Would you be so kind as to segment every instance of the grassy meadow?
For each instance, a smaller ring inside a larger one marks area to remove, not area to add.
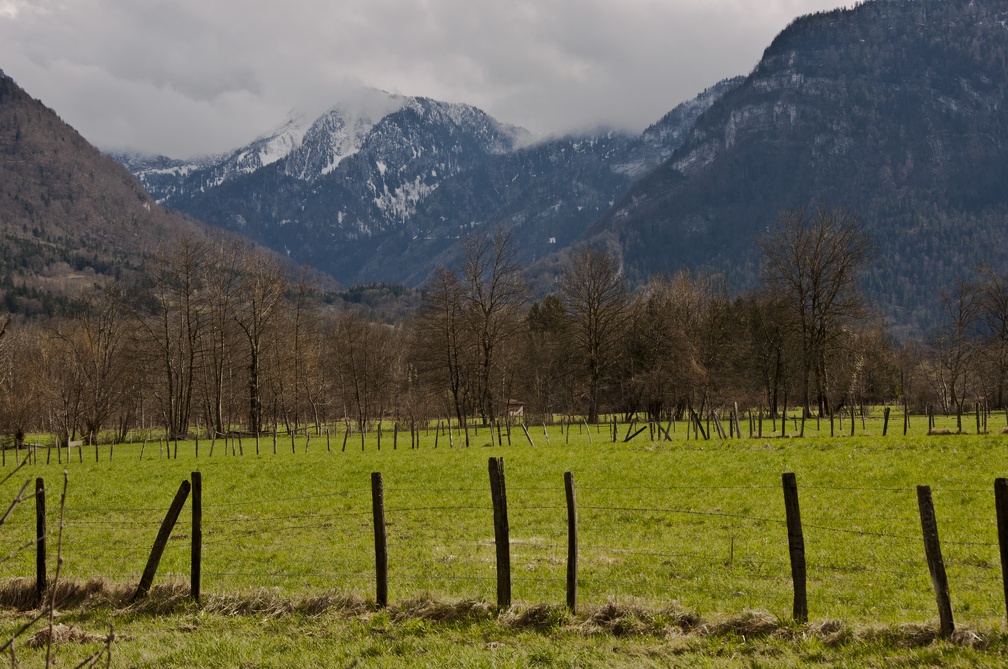
[[[279,438],[274,456],[272,438],[243,439],[240,454],[204,440],[178,443],[178,458],[167,459],[156,441],[141,444],[104,445],[71,454],[39,451],[38,464],[23,467],[2,486],[11,500],[27,479],[46,478],[51,580],[54,571],[62,471],[69,472],[60,579],[80,583],[99,578],[107,591],[126,592],[138,582],[158,528],[179,483],[196,470],[203,474],[203,605],[186,603],[191,525],[188,502],[162,559],[153,600],[172,602],[159,616],[110,597],[71,607],[57,618],[95,634],[106,633],[110,619],[121,636],[112,656],[124,666],[191,666],[197,656],[208,666],[271,665],[270,657],[301,657],[301,665],[348,666],[357,658],[376,666],[404,664],[415,650],[431,666],[666,665],[699,657],[712,666],[748,666],[745,631],[762,639],[749,658],[775,665],[844,662],[868,666],[895,653],[913,662],[996,666],[1006,659],[1005,610],[993,501],[993,479],[1008,475],[1008,438],[1001,434],[1005,419],[991,416],[988,435],[927,435],[926,418],[916,417],[904,438],[901,415],[895,414],[884,439],[880,417],[833,429],[810,420],[801,439],[792,420],[785,439],[765,420],[763,438],[688,440],[681,422],[669,441],[650,441],[648,430],[625,444],[626,424],[613,444],[607,428],[546,426],[531,426],[532,448],[519,428],[511,431],[511,445],[493,446],[487,429],[472,435],[469,449],[423,432],[419,448],[411,450],[409,434],[400,432],[396,450],[387,428],[378,451],[376,434],[343,442],[342,436]],[[909,630],[935,628],[937,611],[924,554],[916,492],[917,484],[931,485],[956,622],[982,643],[915,643]],[[494,533],[487,464],[489,456],[504,457],[507,484],[514,611],[496,616]],[[781,473],[797,475],[808,568],[809,624],[791,624],[791,586]],[[34,503],[29,497],[0,528],[0,553],[9,590],[34,578]],[[370,472],[383,472],[388,540],[390,610],[375,611]],[[567,539],[563,472],[574,473],[579,517],[579,612],[573,617],[564,610]],[[8,605],[0,633],[9,636],[31,614]],[[45,657],[27,649],[18,652],[22,663]],[[62,655],[85,657],[97,641]],[[942,419],[935,428],[955,431],[955,419]],[[976,429],[970,415],[962,427]]]

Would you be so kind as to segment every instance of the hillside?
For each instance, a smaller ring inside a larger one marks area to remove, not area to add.
[[[66,305],[82,291],[111,277],[136,272],[147,254],[163,240],[176,238],[183,231],[196,235],[205,234],[203,226],[158,206],[126,169],[90,145],[52,111],[23,91],[15,82],[0,71],[0,288],[5,310],[26,313],[49,313]]]
[[[593,228],[586,237],[609,236],[620,241],[630,273],[638,278],[684,266],[707,266],[724,273],[736,286],[752,285],[758,275],[758,257],[753,242],[784,209],[823,203],[842,206],[860,215],[876,244],[877,258],[867,278],[868,291],[893,322],[927,328],[934,323],[937,292],[982,262],[1003,268],[1008,262],[1008,98],[1008,5],[990,0],[876,0],[857,7],[799,18],[777,36],[751,74],[701,115],[684,144],[660,167],[638,183]]]

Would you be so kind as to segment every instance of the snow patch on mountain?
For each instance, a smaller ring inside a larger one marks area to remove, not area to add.
[[[407,182],[397,187],[390,192],[387,184],[383,187],[383,192],[373,202],[385,216],[401,221],[406,221],[415,214],[418,203],[435,191],[439,184],[428,184],[423,182],[421,177],[417,176],[412,182]]]

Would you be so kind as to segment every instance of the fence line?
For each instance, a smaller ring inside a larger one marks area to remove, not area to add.
[[[654,518],[689,516],[701,519],[726,519],[734,522],[716,527],[731,538],[730,552],[706,550],[662,550],[590,545],[585,553],[593,559],[587,574],[575,578],[573,599],[571,578],[525,572],[538,568],[540,559],[551,565],[561,566],[563,549],[576,543],[576,532],[569,535],[567,544],[560,540],[513,538],[507,533],[515,528],[509,524],[502,460],[497,463],[495,490],[490,496],[494,509],[494,522],[456,524],[443,531],[427,530],[426,523],[411,529],[409,519],[427,515],[478,512],[489,515],[489,505],[427,505],[382,507],[381,526],[388,525],[394,556],[417,552],[411,548],[394,545],[401,538],[448,539],[464,549],[457,557],[446,543],[426,552],[433,556],[426,575],[395,572],[393,581],[425,583],[452,582],[498,582],[498,604],[502,609],[509,607],[511,583],[568,583],[568,607],[576,607],[576,584],[620,584],[649,591],[662,587],[660,583],[595,578],[596,574],[610,554],[625,558],[662,559],[673,570],[661,578],[671,583],[687,581],[721,570],[749,572],[757,582],[781,577],[786,564],[782,550],[776,559],[767,559],[763,549],[768,540],[779,544],[788,535],[795,598],[794,617],[802,621],[809,613],[802,596],[804,574],[823,575],[881,574],[923,580],[925,562],[895,557],[911,546],[920,547],[921,535],[868,530],[821,523],[827,521],[911,523],[913,517],[898,515],[872,518],[812,516],[803,524],[797,512],[797,485],[792,475],[784,475],[786,496],[790,482],[794,515],[771,517],[726,511],[668,506],[622,506],[590,504],[580,506],[580,510],[606,514],[648,515]],[[379,552],[377,502],[373,495],[371,510],[312,511],[262,516],[228,515],[208,518],[205,525],[202,512],[235,508],[237,502],[202,506],[194,513],[191,525],[181,522],[182,529],[192,532],[193,550],[194,597],[198,597],[199,568],[205,556],[199,555],[194,545],[242,547],[242,551],[268,556],[284,555],[290,542],[277,536],[302,531],[320,531],[356,547],[341,563],[349,569],[328,570],[312,564],[307,574],[293,568],[270,571],[210,569],[200,575],[221,579],[249,577],[275,578],[293,582],[363,578],[374,573],[352,568],[358,564],[368,527],[367,518],[375,512],[376,548]],[[952,628],[947,583],[942,585],[944,568],[952,568],[956,580],[973,585],[989,583],[997,564],[968,551],[942,559],[935,529],[928,530],[927,522],[936,523],[935,515],[926,516],[922,505],[931,497],[930,489],[918,488],[924,534],[928,543],[928,561],[942,619],[942,634],[950,634]],[[164,507],[78,507],[67,510],[79,514],[147,513],[150,520],[92,520],[88,517],[66,520],[66,526],[106,526],[112,528],[139,529],[162,526],[136,595],[141,598],[154,580],[160,553],[168,542],[189,489],[189,481],[184,481],[164,522],[154,518]],[[813,560],[807,564],[803,530],[815,530],[815,535],[842,534],[901,542],[906,546],[887,560],[888,566],[829,561],[830,551],[820,535],[812,547]],[[498,577],[452,574],[451,563],[457,559],[470,559],[489,548],[493,529]],[[543,529],[543,518],[559,518],[566,507],[569,528],[576,529],[575,506],[535,503],[510,507],[533,526]],[[990,549],[999,547],[1003,557],[1008,549],[1008,531],[1003,531],[998,507],[998,542],[957,537],[941,541],[945,546]],[[362,489],[318,495],[291,496],[249,505],[255,507],[278,501],[310,501],[362,494]],[[35,547],[43,552],[46,533],[18,546],[1,564]],[[425,492],[464,491],[487,493],[485,488],[402,488],[391,488],[394,495],[421,490]],[[808,486],[812,491],[895,491],[911,493],[911,489]],[[701,486],[705,489],[733,491],[741,489],[772,490],[770,486]],[[559,494],[562,487],[552,488],[541,487],[513,488],[511,493],[548,492]],[[661,492],[698,488],[691,485],[637,488]],[[977,520],[972,516],[946,516],[938,520],[954,523]],[[681,543],[697,546],[703,535],[686,533]],[[994,487],[998,495],[1008,494],[1008,486],[999,479]],[[576,548],[567,555],[568,569],[576,565],[578,558]],[[583,487],[582,494],[623,489]],[[558,522],[548,521],[547,537],[556,533]],[[1002,584],[1008,574],[1008,563],[1002,562]],[[388,600],[379,593],[377,600],[381,606]],[[39,479],[36,495],[45,493]],[[263,537],[278,538],[272,542],[262,542]],[[751,591],[753,582],[739,587]],[[382,580],[381,564],[376,577]],[[594,526],[590,516],[586,529]],[[753,535],[756,526],[764,529]],[[1008,587],[1004,601],[1008,607]],[[711,525],[682,526],[699,528]],[[532,512],[550,512],[544,516]],[[460,534],[470,539],[458,540]],[[518,561],[517,571],[511,561]],[[386,564],[384,578],[389,578]],[[644,524],[642,535],[649,530]],[[45,564],[44,553],[39,565]],[[168,523],[173,511],[176,517]]]

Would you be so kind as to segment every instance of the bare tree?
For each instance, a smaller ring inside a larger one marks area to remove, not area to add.
[[[829,412],[828,397],[829,380],[826,359],[830,343],[842,333],[844,327],[863,318],[865,313],[865,300],[858,281],[869,256],[870,242],[856,217],[842,210],[820,207],[810,215],[803,209],[784,212],[775,227],[759,243],[764,255],[764,271],[770,287],[781,294],[793,314],[802,344],[802,403],[807,414],[811,406],[810,392],[814,384],[815,399],[821,416]]]
[[[975,327],[980,307],[979,292],[975,284],[960,280],[957,284],[954,292],[943,291],[941,298],[948,320],[933,342],[933,349],[938,361],[938,375],[937,382],[940,389],[946,411],[955,410],[961,431],[961,416],[968,388],[969,377],[968,372],[976,354]]]
[[[123,303],[123,296],[118,286],[114,284],[102,290],[97,297],[90,300],[81,316],[64,324],[58,332],[60,339],[64,342],[80,393],[73,401],[79,406],[84,429],[89,439],[97,438],[102,428],[106,425],[132,385],[129,381],[132,365],[128,357],[128,332],[127,313]]]
[[[1006,407],[1006,385],[1008,385],[1008,273],[1000,272],[990,267],[985,267],[980,270],[979,298],[983,345],[982,353],[986,363],[985,367],[993,380],[993,403],[996,408]]]
[[[263,348],[268,340],[268,330],[272,325],[285,291],[285,284],[278,262],[261,257],[248,255],[245,259],[235,318],[244,335],[248,348],[248,393],[249,401],[248,428],[252,433],[262,432],[263,418],[261,380],[264,358]]]
[[[561,299],[571,320],[571,337],[574,348],[581,356],[586,385],[587,417],[590,422],[598,422],[600,396],[606,374],[615,361],[615,356],[629,313],[629,291],[617,256],[610,251],[586,247],[573,252],[559,280]]]
[[[516,335],[519,320],[528,295],[527,287],[522,277],[521,267],[516,262],[512,239],[509,231],[500,229],[492,234],[484,233],[471,235],[465,242],[465,259],[463,268],[465,317],[477,347],[478,367],[476,390],[477,407],[485,423],[494,423],[497,399],[494,392],[495,366],[499,361],[500,349]]]
[[[236,317],[242,285],[242,248],[234,243],[221,240],[212,243],[207,250],[202,300],[205,306],[206,327],[204,331],[205,342],[202,348],[205,361],[202,367],[204,380],[203,391],[208,423],[219,434],[227,429],[228,417],[225,408],[233,366],[239,358],[236,347],[239,336]]]
[[[371,421],[382,418],[385,410],[390,404],[390,394],[394,387],[393,373],[398,352],[392,326],[369,322],[356,312],[345,312],[338,317],[336,324],[336,335],[339,370],[347,405],[355,411],[358,428],[365,431]]]
[[[206,304],[200,298],[205,250],[204,243],[185,236],[176,245],[155,254],[151,262],[152,290],[158,309],[152,317],[140,319],[157,354],[157,363],[161,370],[162,377],[161,392],[157,394],[161,400],[168,435],[181,436],[188,432],[198,365],[203,360],[200,350]]]
[[[416,322],[414,346],[414,360],[419,373],[442,392],[447,388],[456,417],[461,425],[465,425],[467,421],[466,379],[469,375],[471,366],[469,349],[466,345],[463,318],[463,288],[457,274],[444,268],[438,268],[424,293],[422,308]]]

